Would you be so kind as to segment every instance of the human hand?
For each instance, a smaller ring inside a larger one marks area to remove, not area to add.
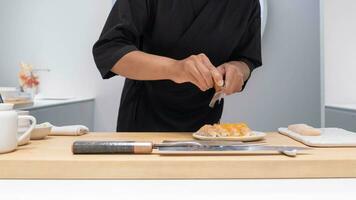
[[[213,66],[208,57],[204,54],[200,54],[198,55],[193,55],[185,59],[177,61],[174,66],[177,70],[176,75],[172,78],[174,82],[179,83],[183,83],[188,82],[192,83],[197,86],[200,90],[205,91],[212,88],[216,85],[222,86],[224,83],[223,79],[223,75],[219,72],[217,68]]]
[[[230,95],[236,93],[241,92],[245,82],[249,76],[250,71],[248,66],[246,63],[238,61],[233,61],[235,62],[231,62],[225,63],[217,67],[218,71],[225,77],[225,84],[223,88],[223,90],[226,95]]]

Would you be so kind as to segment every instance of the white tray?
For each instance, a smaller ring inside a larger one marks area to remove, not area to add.
[[[278,131],[282,134],[290,137],[306,145],[314,147],[356,147],[356,133],[348,131],[343,129],[337,128],[320,128],[321,132],[322,132],[320,136],[303,136],[292,131],[291,131],[287,128],[279,128]]]

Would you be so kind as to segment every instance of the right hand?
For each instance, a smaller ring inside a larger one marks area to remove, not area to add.
[[[223,86],[224,82],[223,80],[223,76],[218,70],[210,61],[208,57],[204,54],[197,55],[193,55],[185,59],[177,61],[176,66],[177,71],[176,75],[172,78],[174,82],[179,83],[184,83],[189,82],[197,86],[200,90],[205,91],[212,88],[216,85],[217,86]]]

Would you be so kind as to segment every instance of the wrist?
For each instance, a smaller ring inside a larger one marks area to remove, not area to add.
[[[179,79],[181,72],[179,65],[180,63],[179,61],[174,59],[170,59],[166,66],[165,65],[166,73],[165,71],[167,79],[175,82],[179,82],[177,80]]]

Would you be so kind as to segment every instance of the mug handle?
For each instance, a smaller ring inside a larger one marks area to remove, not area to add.
[[[31,125],[27,131],[18,138],[18,143],[22,143],[31,133],[35,127],[36,125],[36,119],[32,116],[18,116],[18,119],[22,119],[29,120],[32,122]]]

